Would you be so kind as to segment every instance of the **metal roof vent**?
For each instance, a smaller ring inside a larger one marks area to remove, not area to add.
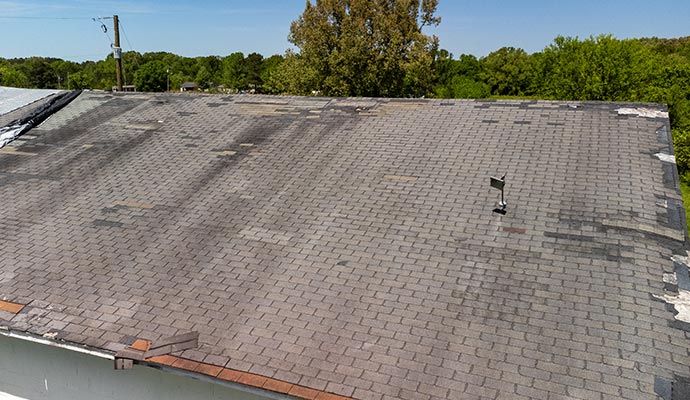
[[[499,208],[494,209],[493,211],[498,213],[505,214],[507,205],[504,198],[504,192],[506,173],[500,178],[490,177],[490,184],[492,188],[499,189],[501,192],[501,199],[499,203]]]

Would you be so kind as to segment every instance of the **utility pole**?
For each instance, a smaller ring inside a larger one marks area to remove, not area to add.
[[[116,69],[117,89],[119,92],[123,92],[122,77],[122,67],[121,52],[119,30],[119,20],[118,15],[113,15],[114,25],[114,38],[113,53],[116,64]]]

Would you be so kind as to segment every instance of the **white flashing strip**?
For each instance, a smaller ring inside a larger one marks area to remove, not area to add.
[[[36,343],[64,349],[101,358],[110,360],[114,360],[114,355],[100,351],[93,350],[83,347],[54,341],[28,334],[0,329],[0,335]]]

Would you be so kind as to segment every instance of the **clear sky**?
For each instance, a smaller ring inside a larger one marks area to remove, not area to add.
[[[122,46],[124,50],[149,51],[167,51],[186,56],[213,55],[224,56],[238,50],[245,53],[258,52],[266,56],[283,53],[290,45],[287,41],[290,23],[304,10],[305,0],[164,0],[85,0],[77,1],[55,0],[0,0],[0,57],[50,56],[78,61],[102,59],[108,52],[112,37],[112,20],[103,20],[109,29],[106,35],[92,17],[119,15],[123,29]],[[443,18],[440,26],[426,31],[440,36],[441,46],[456,55],[467,53],[481,57],[503,46],[521,47],[530,53],[544,49],[557,35],[587,37],[608,32],[619,38],[640,37],[671,37],[690,36],[690,0],[439,0],[438,15]]]

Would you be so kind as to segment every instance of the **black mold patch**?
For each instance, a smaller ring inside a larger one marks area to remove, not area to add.
[[[494,124],[500,122],[497,120],[482,120],[482,123]]]
[[[513,121],[514,124],[519,125],[530,125],[531,123],[531,121],[517,120],[519,121]]]
[[[565,123],[553,122],[547,122],[547,125],[554,126],[565,126]]]

